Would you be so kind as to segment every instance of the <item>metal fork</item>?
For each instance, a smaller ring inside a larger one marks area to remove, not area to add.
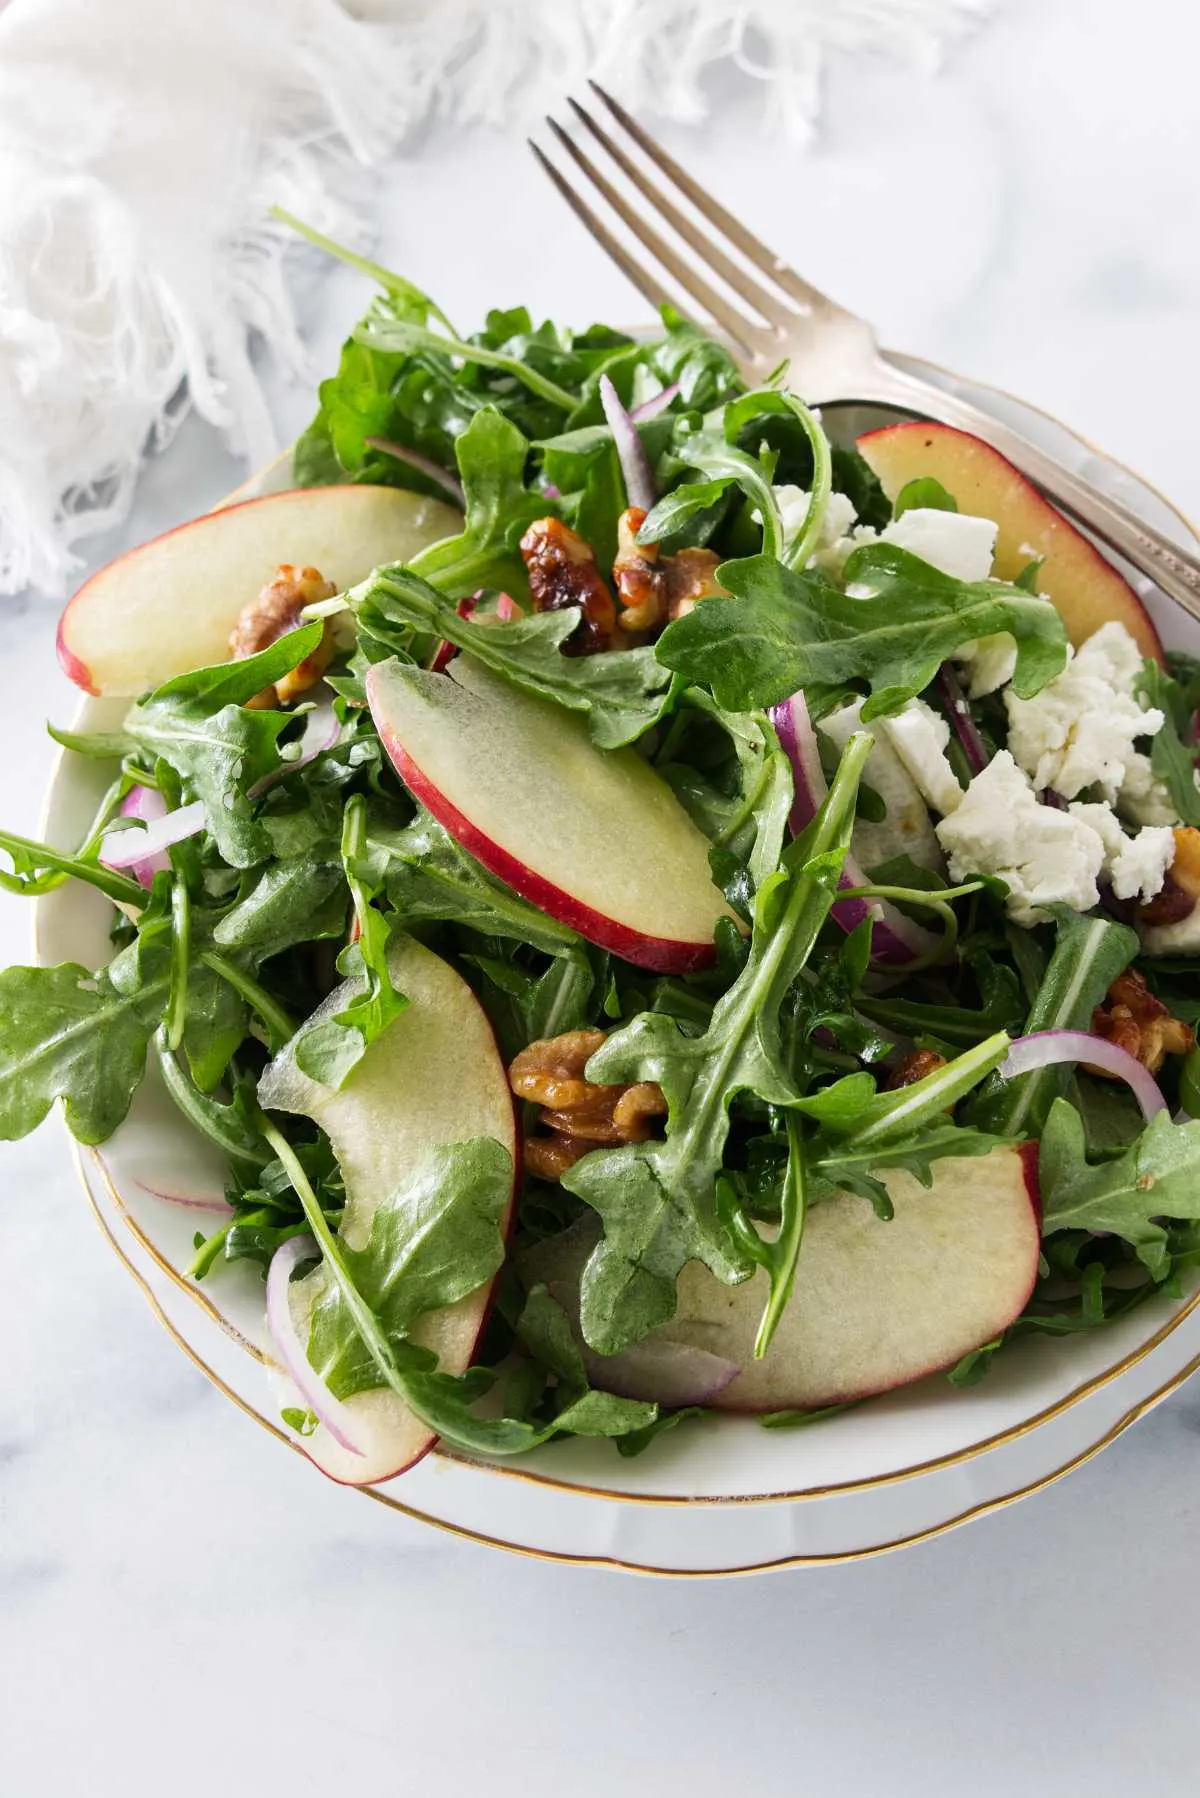
[[[898,367],[880,347],[870,325],[829,298],[781,260],[705,190],[602,87],[589,83],[623,137],[571,99],[576,118],[641,197],[638,206],[552,117],[546,123],[574,165],[649,256],[622,241],[536,143],[530,145],[551,180],[600,245],[655,307],[668,303],[727,338],[746,376],[761,380],[786,360],[788,383],[813,405],[856,403],[882,405],[971,432],[1007,457],[1047,496],[1125,558],[1193,616],[1200,620],[1200,559],[1106,496],[1005,424],[955,395]],[[649,264],[650,257],[691,299],[693,307],[683,307]],[[657,182],[628,150],[628,139],[664,180]],[[682,197],[714,229],[709,233],[677,201]],[[680,252],[685,244],[700,264]]]

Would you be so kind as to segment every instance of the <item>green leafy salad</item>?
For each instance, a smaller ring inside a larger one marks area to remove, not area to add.
[[[67,668],[93,690],[129,696],[123,724],[101,735],[53,731],[68,754],[107,763],[112,783],[87,838],[70,851],[1,833],[7,888],[32,895],[84,881],[113,905],[108,965],[12,968],[0,976],[0,1136],[30,1132],[57,1101],[80,1142],[104,1143],[151,1077],[228,1162],[228,1186],[186,1276],[217,1285],[237,1260],[258,1266],[283,1419],[327,1471],[356,1482],[401,1472],[437,1438],[472,1453],[514,1455],[560,1435],[607,1436],[629,1455],[681,1420],[741,1409],[772,1426],[807,1422],[932,1372],[968,1387],[1015,1338],[1093,1330],[1191,1281],[1200,1251],[1200,988],[1200,795],[1196,773],[1200,664],[1162,651],[1134,594],[1061,519],[1044,550],[1045,503],[1031,492],[987,511],[994,454],[963,435],[906,423],[845,439],[776,379],[748,391],[727,351],[669,312],[655,337],[534,325],[525,310],[496,311],[468,338],[406,281],[375,268],[380,288],[294,451],[294,488],[197,521],[187,602],[153,543],[130,558],[152,600],[122,614],[120,564],[63,619]],[[139,659],[143,619],[209,607],[221,650],[200,668]],[[117,643],[126,685],[79,643]],[[360,541],[366,509],[397,552]]]

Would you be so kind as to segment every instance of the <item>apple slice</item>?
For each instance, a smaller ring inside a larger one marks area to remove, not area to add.
[[[387,752],[409,790],[486,869],[546,914],[629,962],[656,971],[688,973],[714,961],[713,931],[719,917],[732,915],[710,877],[707,841],[668,787],[633,749],[604,751],[591,744],[584,717],[521,691],[461,653],[446,676],[388,662],[372,666],[366,681],[371,713]]]
[[[1062,615],[1072,643],[1078,646],[1108,621],[1122,622],[1146,656],[1163,661],[1162,645],[1152,621],[1130,585],[1087,538],[1038,492],[1007,458],[976,437],[952,427],[912,420],[861,435],[856,446],[892,501],[913,478],[934,477],[953,496],[961,512],[990,519],[999,527],[993,574],[1011,582],[1034,557],[1044,558],[1037,589],[1053,600]]]
[[[946,1158],[935,1163],[930,1188],[902,1170],[881,1175],[896,1209],[892,1221],[880,1222],[867,1200],[846,1192],[813,1207],[806,1224],[795,1291],[765,1358],[755,1361],[752,1349],[767,1294],[765,1272],[734,1288],[721,1284],[698,1263],[690,1263],[680,1276],[677,1316],[645,1340],[683,1345],[737,1363],[743,1371],[708,1400],[714,1407],[749,1412],[816,1409],[880,1394],[946,1368],[999,1333],[1024,1310],[1036,1278],[1041,1240],[1034,1146],[996,1148],[982,1158]],[[543,1281],[578,1312],[579,1275],[599,1231],[594,1219],[586,1219],[522,1257],[520,1272],[526,1284]],[[591,1357],[588,1368],[594,1383],[605,1387],[604,1357]]]
[[[60,664],[70,679],[89,693],[131,697],[177,674],[227,659],[230,633],[241,612],[283,563],[315,567],[341,589],[365,578],[376,565],[412,558],[421,548],[460,529],[460,515],[442,501],[387,487],[341,485],[284,491],[224,507],[154,539],[97,571],[68,602],[58,626],[57,648]]]
[[[302,1074],[286,1047],[259,1080],[259,1100],[266,1108],[310,1117],[327,1132],[345,1180],[346,1204],[339,1234],[354,1248],[368,1237],[376,1206],[411,1178],[431,1149],[484,1137],[498,1141],[512,1158],[516,1196],[519,1145],[513,1099],[489,1020],[465,981],[446,962],[412,939],[400,938],[388,956],[395,985],[409,997],[409,1006],[372,1044],[339,1091]],[[303,1445],[321,1469],[342,1484],[364,1484],[390,1478],[414,1464],[432,1445],[435,1437],[389,1388],[380,1388],[346,1398],[361,1456],[342,1448],[322,1426]],[[474,1293],[417,1321],[412,1339],[437,1353],[441,1370],[457,1374],[469,1366],[489,1309],[491,1282]],[[307,1341],[305,1280],[290,1287],[293,1318],[303,1341]],[[317,1021],[343,1008],[355,982],[336,988],[314,1015]],[[512,1212],[512,1200],[501,1230],[506,1233]]]

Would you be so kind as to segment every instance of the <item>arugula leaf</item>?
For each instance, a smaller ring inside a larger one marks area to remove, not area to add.
[[[1169,1270],[1167,1235],[1160,1218],[1200,1220],[1200,1120],[1175,1125],[1165,1111],[1156,1116],[1127,1153],[1092,1166],[1087,1163],[1083,1122],[1068,1101],[1058,1098],[1053,1104],[1042,1136],[1038,1176],[1043,1200],[1043,1234],[1074,1230],[1117,1235],[1129,1242],[1154,1278],[1162,1279]]]
[[[128,876],[102,866],[92,857],[99,847],[86,853],[72,854],[60,852],[47,845],[12,833],[0,831],[0,850],[12,860],[12,873],[0,869],[0,886],[19,895],[33,896],[53,889],[69,876],[93,886],[117,903],[139,909],[145,901],[145,890]]]
[[[1065,907],[1053,907],[1057,932],[1055,949],[1025,1024],[1025,1034],[1052,1029],[1088,1029],[1094,1008],[1100,1004],[1112,983],[1132,961],[1140,946],[1133,930],[1100,916],[1083,916]],[[1007,1137],[1038,1136],[1054,1102],[1066,1092],[1072,1073],[1069,1063],[1037,1070],[1011,1081],[995,1078],[980,1091],[967,1113],[968,1121],[980,1128]]]
[[[13,967],[0,973],[0,1138],[11,1140],[27,1135],[44,1119],[56,1098],[62,1098],[67,1126],[81,1143],[106,1141],[125,1116],[144,1071],[147,1048],[167,1002],[169,977],[165,969],[155,981],[142,983],[133,964],[126,961],[94,976],[73,962],[49,968]]]
[[[413,560],[411,570],[455,600],[484,587],[510,588],[520,593],[527,591],[526,571],[516,544],[529,523],[553,510],[544,495],[525,488],[525,471],[530,443],[511,421],[490,406],[478,412],[454,445],[465,498],[465,518],[463,532],[421,551]]]
[[[396,318],[377,312],[369,315],[355,331],[355,339],[369,348],[409,354],[416,350],[426,350],[474,363],[520,381],[539,397],[567,412],[574,409],[576,396],[541,374],[529,361],[474,343],[444,335],[414,321]]]
[[[789,988],[808,959],[831,903],[853,824],[856,789],[872,740],[866,733],[851,738],[829,795],[811,827],[788,848],[782,869],[758,891],[750,956],[743,971],[717,1004],[703,1036],[686,1037],[673,1017],[644,1012],[610,1038],[588,1064],[587,1078],[602,1082],[658,1081],[670,1106],[665,1138],[592,1153],[568,1172],[561,1183],[601,1214],[606,1234],[590,1256],[582,1281],[581,1323],[586,1341],[600,1353],[617,1353],[675,1314],[677,1276],[687,1260],[700,1259],[726,1284],[748,1277],[752,1265],[718,1214],[716,1188],[735,1095],[748,1089],[771,1103],[789,1104],[800,1096],[785,1060],[780,1014]]]
[[[511,1157],[501,1144],[487,1137],[466,1142],[432,1145],[399,1188],[376,1207],[365,1242],[356,1249],[340,1238],[340,1257],[352,1282],[390,1340],[408,1339],[419,1319],[475,1292],[491,1278],[503,1263],[504,1247],[500,1226],[510,1199],[513,1173]],[[343,1287],[325,1262],[310,1277],[314,1296],[309,1323],[308,1357],[335,1395],[343,1397],[386,1383],[347,1305]]]
[[[1014,970],[984,951],[973,951],[963,958],[974,976],[979,992],[979,1006],[934,1003],[888,994],[861,994],[856,1003],[860,1012],[877,1023],[908,1037],[933,1036],[946,1045],[969,1046],[1000,1030],[1014,1032],[1022,1024],[1027,1010],[1020,983]]]
[[[1200,749],[1192,739],[1195,709],[1190,694],[1155,661],[1146,659],[1138,685],[1138,695],[1144,706],[1160,709],[1166,718],[1163,727],[1151,740],[1150,757],[1152,773],[1164,783],[1177,814],[1185,825],[1200,828],[1200,788],[1197,784],[1197,772]]]
[[[517,1323],[517,1338],[536,1361],[554,1374],[558,1382],[557,1395],[564,1401],[554,1419],[555,1429],[567,1429],[574,1434],[620,1436],[653,1428],[658,1418],[658,1405],[591,1389],[582,1355],[574,1335],[567,1312],[543,1284],[531,1287]]]
[[[368,629],[380,634],[395,624],[447,640],[514,684],[572,710],[587,712],[590,732],[599,747],[614,748],[632,742],[661,717],[668,700],[669,676],[649,646],[593,656],[567,656],[561,650],[579,622],[580,608],[572,607],[520,619],[500,626],[461,618],[452,602],[410,570],[393,566],[378,570],[348,597]]]
[[[956,513],[959,509],[956,501],[938,480],[930,476],[923,476],[909,481],[899,492],[893,506],[893,519],[898,521],[909,509],[931,509]]]
[[[732,475],[726,475],[709,481],[685,481],[661,498],[649,512],[637,534],[636,540],[640,545],[653,546],[676,536],[695,520],[719,505],[733,484]]]
[[[858,452],[833,445],[831,451],[833,489],[849,498],[853,505],[859,522],[881,531],[890,522],[893,515],[891,506],[878,479]]]
[[[565,952],[560,952],[545,972],[535,973],[515,961],[494,955],[469,955],[463,958],[482,975],[484,1003],[508,1061],[532,1041],[550,1038],[588,1023],[588,1004],[595,982],[592,966],[582,943]]]
[[[741,376],[729,352],[667,304],[662,309],[662,317],[668,331],[665,339],[650,348],[650,364],[665,385],[678,384],[680,391],[678,404],[687,411],[708,413],[744,388]]]
[[[691,682],[708,686],[721,706],[734,711],[769,708],[803,687],[811,708],[820,713],[853,683],[869,685],[872,693],[863,708],[863,722],[896,711],[928,685],[943,661],[970,639],[1000,631],[1012,633],[1019,647],[1012,688],[1023,698],[1035,694],[1066,665],[1066,633],[1053,603],[997,582],[959,583],[897,546],[880,543],[857,548],[845,566],[847,583],[870,583],[873,597],[858,600],[840,592],[817,572],[796,571],[765,555],[722,564],[717,575],[730,597],[713,596],[668,626],[656,644],[659,660]]]
[[[935,1161],[944,1157],[977,1157],[985,1155],[1006,1140],[948,1120],[918,1128],[911,1134],[860,1143],[851,1138],[817,1137],[811,1146],[809,1159],[814,1195],[823,1198],[845,1189],[869,1200],[880,1219],[891,1219],[893,1205],[878,1174],[882,1170],[896,1169],[908,1172],[927,1187],[933,1182]]]
[[[46,728],[48,735],[61,746],[90,759],[103,760],[119,760],[130,753],[135,747],[132,739],[124,732],[90,733],[78,733],[47,723]]]
[[[484,934],[506,937],[555,954],[579,942],[571,929],[554,921],[492,877],[422,807],[409,825],[399,830],[368,822],[368,846],[372,859],[381,858],[388,899],[407,922],[426,920],[451,921]]]
[[[368,849],[366,799],[356,794],[346,802],[341,845],[342,863],[354,908],[358,936],[339,957],[339,971],[350,978],[360,977],[362,984],[343,1010],[302,1028],[295,1045],[295,1061],[299,1070],[325,1085],[339,1088],[376,1038],[407,1008],[408,999],[394,987],[387,957],[393,922],[371,903],[383,891],[383,876]]]
[[[499,1226],[512,1190],[512,1158],[501,1145],[487,1138],[432,1148],[398,1191],[376,1208],[365,1244],[356,1249],[332,1232],[310,1180],[294,1149],[265,1117],[261,1131],[276,1152],[324,1255],[321,1264],[305,1282],[311,1296],[308,1351],[310,1362],[339,1397],[388,1385],[441,1437],[471,1451],[498,1454],[522,1453],[556,1433],[617,1434],[653,1423],[658,1409],[600,1393],[566,1388],[567,1405],[540,1427],[519,1419],[478,1417],[472,1408],[496,1383],[493,1371],[478,1366],[459,1376],[434,1370],[432,1354],[419,1343],[421,1318],[478,1290],[503,1264],[504,1245]]]
[[[236,868],[252,867],[270,855],[270,841],[255,817],[247,788],[282,765],[277,740],[292,720],[286,711],[246,710],[246,702],[312,654],[322,638],[323,623],[316,621],[288,634],[255,656],[174,677],[131,709],[124,728],[143,750],[166,761],[182,779],[186,797],[204,802],[208,830],[225,861]]]
[[[348,905],[341,860],[332,858],[327,850],[307,849],[296,856],[269,862],[214,927],[213,939],[220,947],[272,955],[294,945],[343,935]]]
[[[212,1093],[225,1074],[231,1059],[248,1033],[248,1008],[241,994],[203,962],[193,962],[188,970],[186,992],[186,1020],[182,1038],[182,1046],[192,1078],[201,1093]]]

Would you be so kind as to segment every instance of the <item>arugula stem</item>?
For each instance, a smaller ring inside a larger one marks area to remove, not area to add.
[[[445,335],[408,321],[377,321],[374,328],[359,326],[353,334],[354,339],[366,347],[401,353],[426,350],[454,357],[502,372],[521,382],[532,392],[564,411],[572,411],[578,402],[578,396],[563,388],[516,358],[469,343],[452,335]]]
[[[273,1054],[278,1052],[296,1032],[296,1025],[284,1008],[256,981],[233,962],[215,951],[203,951],[199,959],[212,971],[234,988],[257,1014],[268,1033],[268,1047]]]
[[[141,911],[146,901],[146,891],[134,880],[75,855],[61,853],[40,842],[0,830],[0,849],[15,856],[25,856],[42,868],[76,878],[97,888],[116,903]],[[19,877],[5,876],[5,883]]]
[[[192,1125],[219,1148],[234,1162],[248,1162],[261,1167],[267,1158],[259,1142],[240,1127],[232,1106],[225,1105],[201,1093],[180,1067],[176,1058],[167,1048],[164,1031],[160,1027],[155,1044],[164,1085],[171,1099]]]
[[[173,1053],[182,1045],[186,1027],[188,1006],[188,984],[192,934],[192,919],[190,897],[184,877],[176,871],[172,889],[172,935],[169,996],[165,1024],[167,1048]]]
[[[311,244],[372,279],[392,297],[421,304],[452,333],[454,329],[446,316],[436,304],[410,282],[382,265],[357,253],[304,222],[281,206],[273,204],[269,209],[270,215],[286,225]]]
[[[783,964],[800,969],[806,963],[835,896],[835,886],[805,873],[803,868],[846,847],[853,822],[855,801],[864,766],[875,744],[868,732],[857,732],[848,740],[825,803],[803,838],[797,839],[807,853],[806,862],[792,875],[784,913],[756,967],[755,989],[761,995],[769,994]],[[723,1108],[730,1074],[743,1052],[745,1038],[757,1027],[757,1009],[747,1008],[726,1037],[702,1097],[688,1121],[690,1140],[701,1143],[711,1135],[715,1112]],[[741,1214],[740,1207],[727,1201],[723,1208],[725,1222],[742,1253],[761,1264],[770,1250]],[[738,1219],[744,1221],[751,1237],[743,1235]]]
[[[197,1281],[203,1278],[209,1271],[222,1252],[225,1242],[233,1223],[232,1218],[221,1225],[204,1240],[186,1271],[188,1277]]]
[[[823,430],[807,407],[793,394],[779,390],[779,396],[799,420],[812,449],[814,467],[809,500],[803,525],[783,559],[790,568],[803,570],[818,546],[832,485],[832,460],[828,441]]]
[[[947,901],[970,895],[983,889],[983,880],[975,880],[953,888],[921,889],[881,885],[869,883],[851,889],[839,889],[838,900],[853,898],[879,898],[937,909]]]
[[[757,1334],[754,1349],[754,1357],[759,1360],[765,1355],[794,1288],[801,1249],[807,1210],[803,1130],[800,1121],[794,1113],[788,1112],[784,1115],[789,1147],[789,1160],[781,1196],[781,1224],[779,1234],[771,1250],[770,1291]]]
[[[995,1033],[924,1078],[898,1091],[877,1094],[864,1109],[859,1123],[841,1145],[849,1152],[911,1132],[953,1105],[999,1065],[1007,1054],[1012,1041],[1006,1031]]]
[[[762,554],[782,558],[784,545],[782,520],[774,487],[758,460],[730,444],[708,444],[691,451],[686,442],[678,449],[679,458],[709,476],[733,479],[758,511],[763,533]]]
[[[260,1112],[257,1120],[259,1129],[277,1156],[299,1200],[310,1229],[322,1251],[325,1262],[342,1295],[363,1343],[386,1383],[407,1403],[409,1399],[405,1381],[392,1348],[375,1314],[360,1293],[345,1262],[340,1245],[328,1223],[320,1203],[298,1158],[282,1133]]]

